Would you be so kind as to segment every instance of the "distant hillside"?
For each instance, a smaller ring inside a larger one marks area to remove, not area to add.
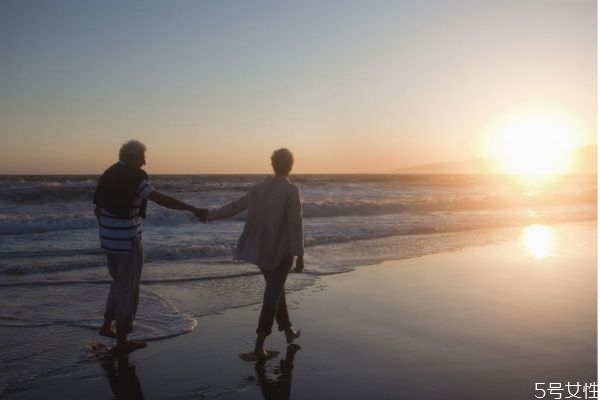
[[[464,174],[493,173],[498,172],[497,168],[498,162],[491,158],[480,158],[480,159],[461,161],[421,164],[393,171],[395,173],[420,174],[438,174],[449,173]],[[589,145],[577,149],[572,152],[573,168],[574,173],[597,173],[597,145]]]
[[[482,158],[474,160],[449,162],[433,163],[419,165],[401,169],[395,172],[401,173],[416,174],[455,173],[463,173],[467,174],[472,173],[488,173],[494,171],[494,161],[491,159],[486,159]]]

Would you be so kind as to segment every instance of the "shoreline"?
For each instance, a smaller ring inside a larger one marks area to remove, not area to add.
[[[116,395],[115,390],[126,390],[135,399],[137,389],[147,398],[266,398],[265,391],[290,388],[293,398],[431,398],[486,398],[495,399],[532,397],[536,394],[534,383],[595,380],[597,368],[596,281],[596,222],[553,225],[555,253],[540,260],[529,256],[519,240],[462,248],[458,250],[358,267],[349,273],[322,276],[315,284],[289,295],[290,314],[295,326],[303,331],[292,370],[283,361],[288,359],[284,337],[276,331],[267,339],[267,347],[282,354],[261,367],[240,361],[237,355],[252,349],[259,308],[256,304],[198,318],[198,327],[189,334],[150,343],[148,348],[133,353],[125,360],[97,360],[93,354],[76,368],[29,382],[21,391],[5,394],[7,399],[29,399],[45,397],[105,399]]]

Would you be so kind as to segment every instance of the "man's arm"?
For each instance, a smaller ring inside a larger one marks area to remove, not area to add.
[[[150,200],[163,207],[176,210],[181,210],[188,211],[194,213],[197,218],[202,222],[206,222],[208,210],[194,207],[167,195],[161,193],[155,190],[147,197],[149,201]]]

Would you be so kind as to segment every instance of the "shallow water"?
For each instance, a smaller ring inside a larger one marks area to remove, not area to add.
[[[315,283],[321,276],[349,271],[357,266],[454,250],[465,246],[490,244],[514,238],[520,231],[510,228],[536,224],[552,224],[596,220],[596,178],[589,176],[564,178],[534,186],[526,186],[501,176],[424,175],[330,176],[292,176],[301,189],[305,221],[306,269],[304,274],[290,276],[287,290],[297,290]],[[104,256],[99,248],[95,218],[92,214],[91,196],[97,177],[88,176],[0,177],[0,299],[4,306],[0,314],[0,393],[18,388],[21,383],[75,365],[88,357],[87,344],[100,340],[94,333],[100,325],[109,282]],[[254,266],[232,261],[234,247],[243,225],[243,216],[206,225],[195,222],[189,214],[163,209],[151,203],[144,226],[145,265],[139,315],[134,330],[134,337],[155,340],[189,332],[196,327],[198,317],[261,301],[263,278]],[[239,197],[253,184],[262,180],[263,176],[159,176],[150,178],[157,189],[198,206],[215,207]]]

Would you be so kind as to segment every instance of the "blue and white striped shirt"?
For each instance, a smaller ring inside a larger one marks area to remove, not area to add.
[[[156,189],[145,179],[140,182],[137,193],[129,212],[129,216],[124,217],[113,214],[102,208],[100,216],[98,220],[99,224],[99,233],[101,246],[106,252],[127,254],[131,252],[133,241],[142,239],[142,231],[141,219],[139,215],[139,209],[143,198],[148,200],[148,196]]]

